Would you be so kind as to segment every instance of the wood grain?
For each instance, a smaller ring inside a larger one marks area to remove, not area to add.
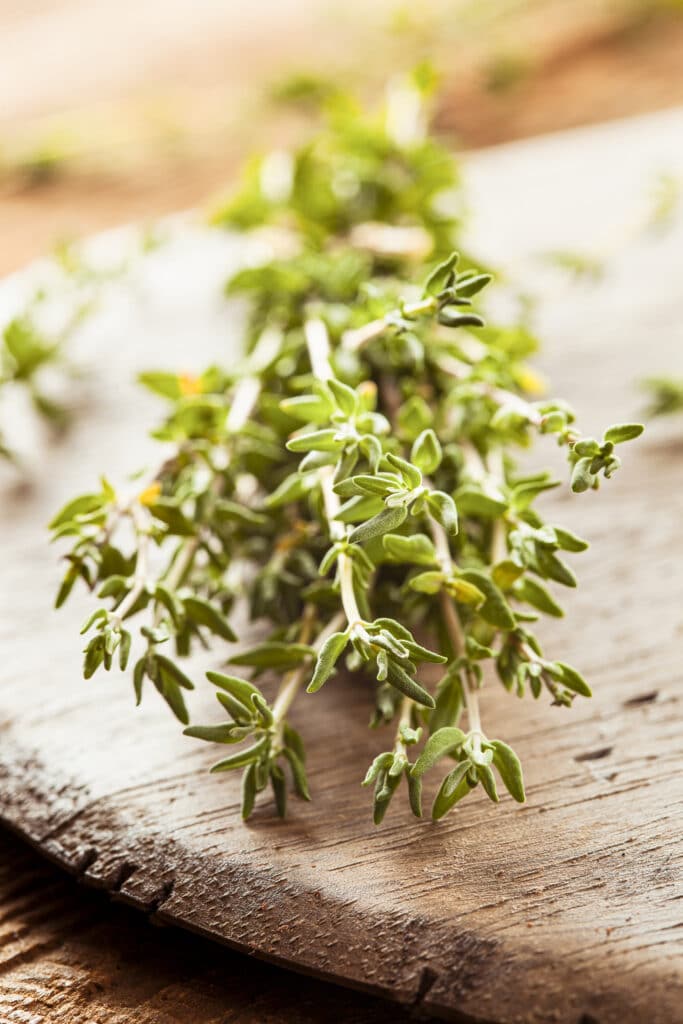
[[[564,489],[547,501],[550,518],[568,522],[593,545],[576,563],[582,586],[566,600],[568,619],[542,628],[544,646],[585,671],[596,697],[567,711],[509,697],[490,679],[483,694],[483,716],[490,734],[507,738],[522,755],[528,783],[528,805],[493,807],[477,794],[442,824],[416,823],[400,804],[375,831],[360,778],[385,737],[366,730],[371,697],[364,684],[346,678],[299,702],[293,717],[304,733],[313,718],[317,739],[309,746],[313,804],[295,804],[284,826],[265,803],[246,828],[239,821],[238,780],[205,774],[213,752],[184,738],[150,692],[134,712],[130,680],[114,676],[81,681],[76,631],[87,601],[57,616],[48,607],[58,572],[42,531],[51,509],[108,463],[122,473],[148,458],[138,432],[152,417],[129,383],[133,367],[160,362],[191,369],[208,355],[225,358],[234,312],[219,305],[218,283],[235,252],[231,242],[181,233],[142,274],[135,303],[112,295],[110,310],[88,329],[93,348],[108,355],[99,373],[100,401],[66,444],[35,460],[34,488],[6,494],[2,554],[0,815],[54,861],[136,907],[266,960],[400,1001],[449,1019],[481,1022],[676,1023],[683,1001],[680,646],[683,629],[683,536],[680,525],[683,484],[683,426],[674,422],[652,426],[642,443],[627,452],[623,469],[600,495],[570,496]],[[539,269],[539,250],[597,242],[601,230],[629,222],[656,170],[683,170],[682,112],[500,149],[474,161],[469,175],[478,215],[472,243],[540,294],[538,319],[549,344],[543,368],[592,429],[633,417],[639,401],[633,383],[647,371],[683,368],[683,294],[680,287],[681,220],[665,235],[616,246],[608,276],[600,286],[578,289]],[[198,693],[190,711],[197,722],[214,713],[210,694]]]
[[[5,1024],[321,1024],[335,1018],[354,1024],[403,1024],[411,1019],[407,1010],[314,980],[303,982],[299,976],[267,965],[171,927],[156,927],[131,909],[108,900],[104,894],[86,890],[13,837],[0,830],[0,1020]]]

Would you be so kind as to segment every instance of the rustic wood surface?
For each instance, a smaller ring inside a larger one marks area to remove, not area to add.
[[[483,712],[489,731],[510,740],[523,758],[528,782],[528,805],[493,807],[479,794],[439,825],[414,822],[399,804],[378,831],[370,825],[368,796],[357,783],[384,738],[365,729],[370,699],[365,684],[342,679],[297,706],[294,719],[303,732],[314,715],[318,739],[309,746],[313,804],[295,804],[284,826],[264,803],[246,828],[239,823],[238,780],[205,774],[213,751],[185,739],[151,692],[134,712],[130,681],[116,676],[80,680],[77,631],[87,600],[58,615],[49,610],[58,570],[44,540],[44,524],[53,508],[106,464],[123,473],[144,461],[150,451],[137,438],[154,414],[129,383],[133,368],[161,362],[189,369],[228,346],[234,312],[221,306],[219,283],[235,253],[231,242],[190,233],[153,256],[130,300],[116,293],[81,342],[106,356],[95,375],[103,391],[67,442],[32,460],[32,487],[6,487],[2,544],[0,816],[53,860],[126,903],[257,956],[454,1019],[470,1021],[675,1024],[683,1006],[680,648],[683,620],[683,538],[680,521],[683,486],[683,427],[680,421],[653,425],[640,445],[627,453],[623,470],[598,497],[555,493],[547,508],[593,542],[577,564],[582,585],[567,601],[568,619],[542,628],[544,644],[584,670],[594,687],[595,699],[565,711],[507,696],[492,679],[484,689]],[[541,295],[538,319],[548,346],[543,365],[557,389],[575,403],[589,429],[634,416],[640,402],[633,383],[645,372],[683,368],[683,293],[680,285],[681,219],[665,235],[620,241],[619,232],[632,221],[657,171],[683,173],[683,113],[673,113],[504,148],[474,159],[470,174],[477,218],[472,243]],[[543,269],[534,254],[561,246],[588,249],[610,234],[611,270],[600,286],[573,287]],[[191,710],[197,722],[213,712],[211,694],[198,693]],[[26,285],[19,279],[0,293],[6,312]],[[332,770],[322,771],[330,749],[339,751]]]
[[[300,976],[241,955],[175,928],[157,927],[129,908],[109,901],[105,894],[85,889],[6,832],[0,831],[0,1016],[1,1024],[324,1024],[335,1019],[354,1024],[405,1024],[414,1019],[408,1010],[344,989]]]

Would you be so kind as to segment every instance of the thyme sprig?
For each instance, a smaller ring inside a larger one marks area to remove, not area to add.
[[[76,261],[69,248],[62,246],[58,252],[59,261],[54,263],[62,272],[58,288],[37,287],[19,312],[10,318],[0,333],[0,416],[5,419],[5,408],[8,392],[22,390],[35,414],[57,431],[69,424],[71,409],[56,392],[55,381],[60,385],[59,390],[64,391],[64,382],[73,371],[68,362],[67,345],[92,308],[94,300],[91,288],[85,287],[81,279],[76,280],[75,266]],[[65,276],[71,292],[68,313],[59,317],[57,322],[47,327],[45,314],[56,294],[63,299]],[[17,455],[10,442],[3,437],[2,423],[0,426],[0,457],[18,462]]]
[[[413,101],[399,118],[394,95],[385,118],[360,119],[358,111],[335,96],[330,127],[295,154],[252,163],[242,188],[216,218],[222,224],[271,233],[272,260],[236,273],[227,290],[250,299],[242,366],[211,367],[197,378],[166,371],[143,374],[143,384],[169,401],[170,411],[155,436],[176,446],[142,491],[124,499],[108,484],[69,503],[52,521],[54,534],[72,541],[58,605],[80,577],[102,600],[86,624],[85,675],[127,663],[133,644],[143,646],[132,671],[137,701],[148,678],[184,725],[190,718],[183,694],[194,686],[178,662],[199,640],[251,676],[208,672],[227,721],[186,727],[186,735],[222,745],[240,745],[212,770],[243,770],[242,811],[248,818],[257,794],[271,784],[279,814],[285,814],[287,768],[298,796],[309,799],[303,740],[288,719],[293,702],[328,685],[339,667],[364,674],[374,695],[374,727],[395,723],[394,741],[369,767],[364,784],[374,784],[374,819],[380,822],[403,778],[413,813],[420,817],[422,777],[444,758],[449,764],[433,804],[432,816],[439,819],[478,784],[495,803],[498,778],[515,800],[524,801],[522,770],[514,750],[488,733],[479,708],[479,689],[496,674],[506,690],[566,705],[591,691],[576,669],[545,656],[531,627],[541,615],[563,615],[550,585],[577,586],[565,556],[588,546],[569,530],[545,521],[535,502],[559,482],[544,471],[519,470],[515,453],[547,435],[566,451],[572,490],[594,490],[620,466],[615,448],[642,432],[639,424],[613,425],[601,439],[583,437],[566,402],[534,397],[528,360],[537,343],[526,327],[489,325],[471,305],[483,299],[492,277],[453,249],[459,224],[436,200],[458,181],[453,161],[432,141],[422,137]],[[242,630],[238,610],[245,603],[249,616],[265,625],[265,639],[249,648],[228,648]],[[258,684],[263,673],[282,677],[272,704]],[[416,253],[421,247],[429,268],[416,272]],[[436,686],[424,665],[442,666]]]
[[[0,329],[0,457],[20,465],[23,456],[13,448],[11,432],[7,427],[13,417],[6,412],[10,392],[22,392],[32,410],[55,431],[61,431],[70,424],[75,410],[72,396],[74,379],[84,375],[84,367],[78,365],[70,349],[70,344],[83,324],[96,309],[107,286],[123,278],[135,263],[137,257],[155,247],[159,241],[154,233],[146,233],[133,243],[125,257],[114,264],[102,266],[91,258],[84,247],[72,242],[61,242],[54,249],[51,260],[42,269],[41,280],[35,286],[22,306]]]

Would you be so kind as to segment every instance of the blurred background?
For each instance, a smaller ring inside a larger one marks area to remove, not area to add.
[[[372,99],[390,74],[428,58],[440,76],[435,125],[455,146],[470,148],[683,103],[683,0],[372,0],[262,0],[248,5],[231,0],[116,0],[0,0],[0,274],[16,268],[60,242],[127,220],[143,220],[200,203],[223,187],[246,152],[282,141],[301,128],[282,98],[304,99],[333,81]]]

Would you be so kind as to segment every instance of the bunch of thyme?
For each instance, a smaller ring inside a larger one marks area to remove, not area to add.
[[[615,447],[641,433],[640,425],[613,425],[600,440],[582,436],[565,401],[536,399],[529,392],[535,379],[526,362],[537,343],[525,326],[489,326],[472,307],[492,279],[453,249],[460,223],[442,210],[442,193],[457,186],[457,171],[449,154],[422,133],[423,115],[417,89],[395,88],[382,115],[364,119],[350,102],[335,96],[327,128],[292,155],[278,154],[250,164],[241,190],[215,217],[221,225],[266,232],[278,256],[234,275],[227,292],[249,298],[243,358],[192,377],[174,372],[144,373],[143,384],[168,402],[168,414],[155,436],[175,447],[140,493],[124,499],[105,479],[99,491],[79,496],[60,511],[50,526],[72,544],[57,604],[62,604],[79,577],[101,601],[86,623],[85,674],[131,663],[137,701],[148,679],[185,726],[190,719],[184,696],[195,686],[180,664],[196,642],[217,643],[219,656],[250,675],[207,672],[226,718],[217,724],[187,726],[186,735],[228,747],[212,771],[243,770],[243,816],[249,817],[257,794],[271,784],[279,814],[285,811],[288,771],[299,796],[309,800],[304,743],[288,720],[293,701],[326,685],[345,685],[340,668],[365,674],[375,702],[372,726],[395,723],[394,739],[369,767],[364,784],[374,784],[374,821],[380,823],[401,780],[419,817],[422,775],[444,758],[448,764],[431,811],[439,819],[478,784],[496,802],[498,778],[515,800],[524,801],[522,770],[515,752],[480,720],[479,690],[496,675],[507,691],[567,705],[591,692],[578,670],[545,654],[531,628],[540,615],[561,616],[561,606],[547,585],[577,586],[564,555],[587,547],[571,530],[544,521],[535,504],[539,495],[558,484],[546,471],[520,471],[515,453],[545,434],[566,450],[573,491],[594,490],[620,466]],[[232,654],[239,605],[267,628],[262,642]],[[257,683],[264,672],[281,677],[276,698],[270,703]],[[434,687],[421,666],[432,663],[442,672]]]

